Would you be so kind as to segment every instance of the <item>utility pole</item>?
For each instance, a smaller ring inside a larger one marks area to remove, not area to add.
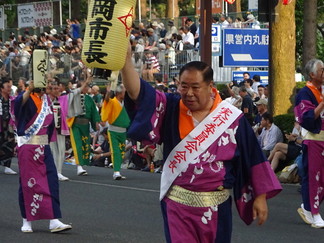
[[[212,7],[211,0],[200,0],[200,4],[201,8],[200,9],[200,13],[199,42],[201,58],[201,60],[211,66],[212,62],[211,39],[211,35],[212,15]]]

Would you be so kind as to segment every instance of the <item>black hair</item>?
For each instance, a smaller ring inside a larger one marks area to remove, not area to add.
[[[253,78],[253,80],[257,81],[255,82],[260,82],[261,78],[260,80],[260,75],[254,75]]]
[[[179,33],[176,38],[178,40],[182,40],[182,37]]]
[[[207,64],[203,62],[199,61],[193,61],[184,65],[181,69],[179,75],[180,78],[182,74],[184,71],[191,70],[189,71],[196,70],[202,72],[203,78],[205,82],[209,83],[213,81],[213,69]]]
[[[252,79],[246,79],[245,82],[248,82],[250,85],[251,87],[253,84],[253,83]]]
[[[269,121],[271,123],[273,123],[273,117],[270,113],[266,112],[262,115],[262,117],[263,119]]]
[[[56,76],[54,76],[53,80],[54,78],[54,80],[57,84],[58,85],[62,84],[61,83],[60,78]]]
[[[250,73],[248,72],[243,72],[243,76],[246,74],[248,74],[250,77]]]
[[[101,132],[102,135],[104,135],[104,134],[108,136],[108,128],[107,127],[103,128],[103,130]]]

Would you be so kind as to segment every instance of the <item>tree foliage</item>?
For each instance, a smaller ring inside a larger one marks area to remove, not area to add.
[[[296,64],[297,66],[301,66],[302,62],[303,44],[302,42],[303,38],[303,34],[304,12],[304,4],[303,0],[297,0],[296,3],[295,15],[296,21]],[[316,58],[318,58],[322,60],[324,60],[324,0],[318,0],[317,9],[317,39],[316,44],[317,50],[317,54]]]

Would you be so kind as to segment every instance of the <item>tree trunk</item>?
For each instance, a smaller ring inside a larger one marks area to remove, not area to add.
[[[77,19],[80,21],[81,15],[80,16],[81,11],[79,10],[81,10],[80,5],[81,7],[81,0],[74,0],[72,1],[71,2],[71,18],[74,19],[76,18]]]
[[[179,17],[179,9],[178,0],[168,0],[167,3],[167,18],[172,19]]]
[[[147,4],[146,0],[141,0],[141,15],[142,19],[146,19],[147,17]]]
[[[289,113],[287,112],[292,112],[292,108],[294,103],[294,89],[296,85],[295,80],[295,48],[296,44],[295,25],[295,0],[294,0],[288,5],[283,5],[281,0],[276,4],[274,11],[276,20],[271,20],[270,35],[271,40],[270,43],[270,52],[269,69],[270,77],[269,81],[270,91],[270,111],[274,116]]]
[[[316,21],[317,13],[317,0],[304,0],[304,12],[303,17],[304,15],[303,24],[303,55],[302,57],[303,67],[305,67],[306,63],[310,60],[316,57],[316,31],[317,25]]]

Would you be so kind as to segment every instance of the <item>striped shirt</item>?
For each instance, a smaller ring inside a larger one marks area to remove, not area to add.
[[[152,56],[146,59],[147,69],[151,69],[151,65],[153,65],[153,69],[158,69],[156,70],[160,71],[160,66],[157,58],[153,55]]]

